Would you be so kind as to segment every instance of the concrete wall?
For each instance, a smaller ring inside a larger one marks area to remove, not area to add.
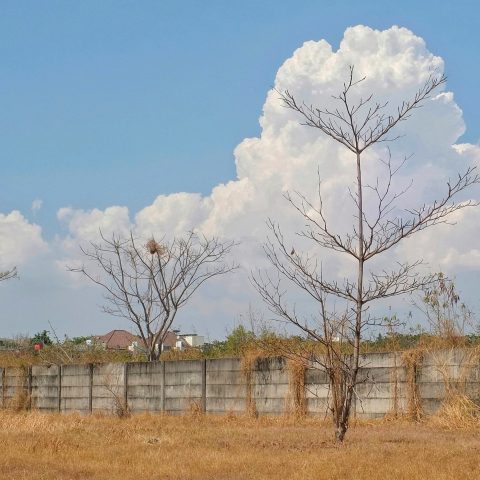
[[[252,384],[252,396],[255,409],[258,414],[282,414],[286,409],[286,404],[289,391],[289,379],[285,359],[277,357],[278,358],[270,358],[260,359],[255,362],[253,367]]]
[[[92,381],[93,365],[63,365],[61,368],[61,395],[60,410],[63,412],[70,412],[75,411],[83,413],[90,413],[92,409]]]
[[[357,395],[355,405],[355,410],[357,417],[361,417],[371,418],[383,416],[390,411],[405,411],[407,406],[406,399],[406,371],[402,362],[401,353],[376,353],[374,354],[364,355],[362,359],[362,367],[359,373],[359,379],[361,383],[356,388]]]
[[[459,388],[476,401],[480,401],[480,362],[478,357],[472,350],[464,349],[449,349],[430,353],[423,358],[421,368],[418,373],[417,378],[418,391],[421,399],[423,411],[429,415],[439,408],[448,390],[454,388]]]
[[[247,385],[246,378],[242,371],[242,363],[240,359],[236,358],[228,358],[230,359],[212,360],[206,360],[206,412],[211,413],[224,413],[229,412],[240,413],[246,411]]]
[[[61,378],[60,372],[61,370],[61,366],[55,365],[50,365],[46,366],[40,365],[33,366],[31,371],[32,385],[31,390],[32,402],[32,406],[38,410],[53,411],[60,409],[60,394],[61,386],[60,382]]]
[[[2,376],[2,407],[13,407],[20,406],[29,390],[29,370],[26,368],[21,368],[14,367],[3,369]]]
[[[171,413],[179,413],[189,409],[195,404],[203,409],[202,389],[205,360],[187,360],[185,361],[165,362],[165,383],[164,388],[165,394],[165,411]]]
[[[259,359],[253,363],[247,376],[239,358],[226,359],[90,365],[34,366],[29,369],[15,368],[0,368],[0,407],[12,406],[16,398],[26,393],[32,407],[44,411],[80,412],[84,413],[101,412],[111,413],[125,404],[134,412],[166,412],[176,414],[194,407],[209,413],[245,412],[250,398],[252,408],[259,414],[282,414],[290,408],[295,381],[289,371],[288,362],[282,358]],[[382,416],[393,410],[405,411],[408,405],[409,373],[403,362],[401,353],[364,354],[360,374],[361,383],[356,386],[355,416],[369,418]],[[449,388],[461,386],[472,398],[480,401],[480,366],[478,357],[468,350],[444,350],[423,356],[416,371],[415,385],[425,413],[432,413],[440,406]],[[328,408],[329,396],[328,380],[325,372],[311,365],[305,370],[302,383],[307,413],[324,416]]]
[[[133,412],[143,412],[147,411],[156,412],[163,410],[163,392],[165,362],[150,362],[148,363],[135,363],[127,364],[127,381],[128,385],[127,392],[127,401],[130,408]]]
[[[91,412],[106,412],[114,413],[117,409],[122,407],[125,403],[125,375],[126,365],[122,364],[99,364],[93,366],[91,385],[91,393],[92,399]]]

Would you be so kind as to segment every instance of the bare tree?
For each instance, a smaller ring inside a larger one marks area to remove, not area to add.
[[[432,203],[398,213],[396,202],[409,188],[396,191],[393,186],[395,176],[403,162],[398,166],[393,165],[390,152],[382,162],[388,172],[384,182],[379,179],[371,185],[362,180],[362,156],[365,151],[377,144],[394,140],[392,134],[395,127],[407,118],[429,98],[433,91],[446,81],[445,76],[432,74],[411,99],[403,101],[391,115],[387,113],[387,103],[378,103],[372,95],[353,101],[352,92],[364,78],[355,79],[354,68],[350,66],[349,75],[339,95],[333,97],[335,106],[331,109],[314,107],[298,101],[289,91],[279,92],[283,105],[299,114],[304,125],[311,127],[342,145],[351,152],[356,175],[355,189],[349,193],[354,205],[354,223],[349,233],[343,234],[334,230],[323,205],[319,172],[318,199],[311,201],[302,192],[286,193],[285,198],[299,214],[306,226],[298,235],[320,247],[348,256],[354,263],[355,279],[328,280],[322,269],[317,255],[295,251],[287,244],[279,224],[269,219],[268,225],[273,235],[263,247],[275,273],[259,272],[253,275],[254,284],[271,311],[280,319],[299,328],[309,337],[323,346],[324,355],[315,359],[328,374],[331,395],[330,406],[334,421],[336,440],[343,441],[348,425],[359,377],[361,341],[367,327],[382,324],[382,319],[367,311],[375,301],[413,292],[429,285],[436,276],[420,274],[418,267],[423,261],[397,263],[391,270],[368,271],[366,267],[376,258],[386,254],[403,240],[429,227],[446,222],[449,216],[460,209],[478,204],[472,201],[456,202],[457,194],[480,181],[473,166],[447,183],[443,196]],[[314,321],[299,313],[286,296],[289,290],[285,285],[285,281],[310,297],[318,307]],[[373,193],[373,201],[367,208],[365,194],[367,189]]]
[[[437,274],[437,280],[431,285],[419,292],[419,298],[414,299],[412,303],[419,310],[423,313],[429,325],[431,334],[438,338],[447,344],[456,345],[461,345],[465,340],[466,331],[474,326],[474,315],[470,308],[462,301],[453,281],[448,278],[441,272]]]
[[[153,237],[144,245],[139,245],[132,234],[126,240],[114,235],[108,239],[101,233],[101,243],[92,242],[89,249],[82,248],[82,252],[90,262],[90,267],[69,268],[70,271],[79,272],[104,289],[107,303],[102,309],[108,314],[127,319],[133,323],[146,348],[149,361],[157,360],[161,352],[161,347],[179,309],[187,303],[200,286],[212,278],[232,271],[237,267],[225,261],[235,242],[222,242],[216,238],[208,238],[191,232],[184,237],[158,243]],[[100,270],[100,274],[95,274],[95,268]]]

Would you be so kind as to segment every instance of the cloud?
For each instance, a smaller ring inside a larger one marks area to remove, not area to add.
[[[313,129],[300,125],[300,119],[290,110],[284,108],[279,100],[277,91],[288,90],[301,100],[314,105],[331,105],[333,94],[337,93],[348,73],[348,66],[354,65],[357,76],[366,78],[354,91],[358,98],[373,93],[379,102],[389,99],[392,112],[402,100],[411,98],[432,72],[442,73],[443,59],[427,51],[425,41],[405,28],[395,27],[380,32],[365,26],[347,28],[337,52],[325,40],[305,42],[280,68],[275,79],[275,88],[268,92],[260,120],[262,130],[260,138],[247,138],[234,149],[238,179],[215,187],[209,196],[185,193],[158,196],[154,202],[137,213],[131,228],[142,234],[180,234],[187,230],[198,229],[209,234],[238,239],[256,244],[264,240],[266,233],[265,220],[270,217],[280,221],[286,233],[301,229],[302,221],[282,197],[283,192],[297,190],[314,199],[317,187],[316,172],[318,167],[322,181],[322,191],[327,212],[334,227],[343,232],[352,227],[352,204],[347,192],[356,177],[351,153]],[[435,198],[447,180],[473,161],[478,161],[479,147],[473,145],[453,146],[465,129],[462,114],[451,92],[440,91],[406,122],[401,123],[396,132],[403,137],[389,146],[395,161],[414,154],[398,177],[398,184],[401,189],[414,178],[414,185],[405,201],[408,206]],[[95,210],[88,212],[68,210],[59,212],[59,218],[68,223],[71,235],[78,240],[94,236],[100,222],[104,222],[122,231],[129,227],[125,208],[119,216],[111,214],[113,208],[117,214],[120,207],[112,207],[103,211]],[[367,180],[373,182],[387,172],[379,172],[379,159],[386,156],[385,147],[379,147],[366,155],[365,173]],[[438,261],[445,252],[425,247],[429,256],[434,252]],[[252,266],[252,255],[241,256],[246,268]]]
[[[41,199],[37,199],[33,200],[31,207],[32,212],[35,214],[42,208],[43,202]]]
[[[35,224],[29,223],[20,212],[15,210],[7,214],[0,213],[0,269],[23,265],[33,258],[43,255],[48,251],[47,243],[43,240],[42,235],[41,227]]]
[[[130,230],[129,212],[127,207],[113,206],[104,210],[94,209],[89,211],[79,210],[75,210],[69,207],[59,209],[57,216],[58,220],[67,224],[70,236],[84,240],[97,240],[100,232],[108,236],[114,232],[120,235],[126,235]]]
[[[177,193],[169,195],[161,195],[157,197],[152,205],[146,207],[136,214],[135,221],[135,229],[146,237],[154,235],[157,237],[165,235],[170,236],[174,236],[181,235],[190,230],[194,230],[200,224],[208,217],[211,201],[207,198],[203,198],[200,194],[182,193]]]
[[[392,113],[404,99],[409,99],[433,72],[442,73],[444,60],[428,51],[423,39],[404,28],[394,27],[381,31],[364,26],[347,28],[337,51],[325,40],[305,42],[278,70],[273,87],[267,94],[260,120],[261,136],[244,139],[234,151],[237,174],[236,180],[216,186],[208,196],[184,192],[158,196],[153,203],[130,216],[128,207],[116,206],[88,211],[65,208],[58,211],[58,220],[68,228],[68,234],[60,239],[60,257],[64,259],[78,256],[78,244],[97,239],[99,232],[126,234],[131,230],[142,237],[180,235],[187,230],[198,230],[207,234],[242,241],[236,255],[244,271],[217,286],[232,301],[223,303],[216,319],[231,320],[235,313],[228,305],[248,307],[248,303],[254,296],[245,273],[266,263],[260,247],[268,232],[265,222],[268,217],[278,221],[295,249],[309,248],[295,234],[305,223],[283,197],[284,192],[297,190],[315,200],[317,189],[317,169],[321,177],[323,198],[327,216],[336,232],[350,231],[354,222],[353,207],[348,189],[354,185],[356,175],[352,153],[315,130],[301,125],[298,115],[282,106],[277,91],[289,90],[298,99],[312,105],[332,106],[332,95],[338,93],[351,65],[355,66],[356,76],[366,78],[354,91],[357,98],[374,93],[377,101],[388,101]],[[413,180],[413,186],[401,200],[406,208],[432,201],[444,192],[446,182],[468,166],[480,162],[480,148],[476,145],[456,144],[465,130],[462,113],[450,91],[440,90],[406,121],[400,124],[395,132],[402,137],[389,145],[393,161],[409,158],[396,179],[400,191]],[[479,210],[469,209],[457,214],[458,228],[445,225],[427,231],[396,249],[388,259],[393,262],[400,258],[426,258],[433,266],[458,271],[480,264],[480,253],[475,241],[478,236]],[[387,178],[379,160],[389,153],[383,144],[365,154],[365,180],[370,183]],[[330,275],[342,276],[352,271],[349,259],[314,250]],[[193,315],[208,308],[197,308]],[[478,198],[478,191],[469,192]]]

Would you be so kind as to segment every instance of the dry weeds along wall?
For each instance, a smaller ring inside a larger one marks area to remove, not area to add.
[[[252,357],[245,359],[236,358],[116,364],[38,365],[27,368],[0,368],[0,408],[33,408],[44,411],[77,412],[109,412],[121,415],[127,412],[166,412],[175,414],[194,408],[201,412],[214,413],[248,413],[252,415],[274,414],[323,415],[328,411],[329,389],[326,373],[305,363],[295,363],[279,357],[265,358]],[[389,414],[409,414],[415,418],[438,411],[445,399],[451,399],[454,390],[475,403],[480,400],[480,369],[478,357],[467,350],[451,349],[433,352],[391,353],[366,354],[362,357],[361,382],[356,388],[355,416],[360,417],[379,417]]]

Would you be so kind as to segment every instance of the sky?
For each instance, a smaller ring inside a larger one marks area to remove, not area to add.
[[[356,54],[348,59],[361,67],[376,89],[383,86],[372,78],[391,62],[399,76],[393,83],[392,97],[401,98],[432,64],[441,67],[448,78],[444,117],[434,113],[411,125],[421,132],[398,144],[398,151],[423,156],[408,172],[409,176],[433,167],[440,182],[463,166],[452,155],[452,144],[472,145],[457,155],[475,162],[480,134],[477,49],[480,39],[479,8],[474,1],[444,2],[380,2],[326,1],[159,2],[107,1],[0,1],[0,27],[0,264],[4,269],[17,264],[20,278],[0,285],[0,337],[49,329],[49,321],[62,336],[102,333],[121,324],[100,312],[101,292],[66,273],[65,266],[80,259],[78,244],[94,240],[99,228],[108,231],[181,234],[187,228],[197,228],[209,234],[241,239],[242,272],[230,280],[209,286],[179,318],[180,327],[215,338],[222,337],[258,301],[247,279],[249,270],[262,262],[258,247],[265,237],[265,218],[276,215],[294,229],[295,220],[278,198],[278,193],[305,184],[325,153],[340,155],[329,146],[318,145],[301,129],[290,134],[281,126],[285,120],[269,93],[274,85],[294,87],[305,98],[328,83],[311,65],[326,61],[319,48],[307,43],[305,53],[291,57],[305,42],[325,40],[336,53],[350,26],[363,25],[380,33],[396,25],[408,29],[393,32],[386,51],[360,29],[348,49]],[[478,280],[477,251],[473,241],[478,233],[475,213],[467,213],[460,226],[441,236],[417,240],[423,247],[433,269],[449,269],[474,309],[479,305],[473,284]],[[419,183],[419,198],[428,198],[433,187]],[[336,82],[340,81],[345,61],[339,58]],[[451,145],[433,145],[438,135],[449,140]],[[337,175],[336,169],[325,170],[325,175]],[[421,63],[429,55],[439,60]],[[331,273],[341,275],[343,266]],[[297,143],[302,138],[310,148]]]

